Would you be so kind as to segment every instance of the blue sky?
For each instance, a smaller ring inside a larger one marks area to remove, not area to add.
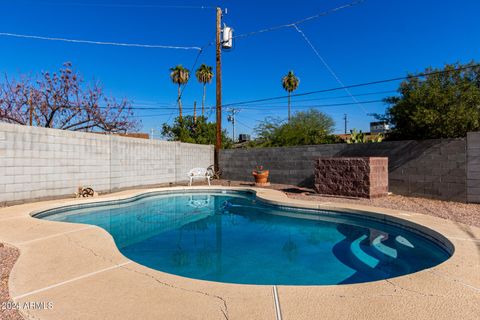
[[[400,76],[410,72],[419,72],[428,66],[441,66],[445,63],[479,60],[480,26],[477,20],[480,9],[480,1],[472,0],[445,1],[423,0],[366,0],[364,3],[300,25],[302,30],[338,77],[346,85]],[[295,21],[349,2],[349,0],[293,1],[213,1],[93,0],[40,0],[36,1],[0,0],[0,32],[100,41],[187,46],[203,46],[215,38],[215,9],[168,8],[163,6],[214,6],[218,4],[229,9],[223,21],[235,29],[235,35]],[[136,107],[151,107],[155,110],[136,110],[136,114],[142,121],[144,131],[161,128],[163,122],[172,121],[175,115],[176,88],[169,80],[169,68],[177,64],[190,68],[198,52],[191,50],[175,50],[148,48],[128,48],[13,38],[0,36],[0,71],[11,76],[58,69],[64,61],[71,61],[86,80],[100,80],[108,94],[133,100]],[[284,95],[280,80],[289,70],[294,70],[301,80],[297,93],[340,86],[299,33],[294,28],[285,28],[277,31],[260,34],[237,40],[234,49],[223,54],[223,100],[225,104],[246,100]],[[336,122],[336,133],[343,132],[343,113],[348,114],[349,121],[348,128],[368,130],[371,118],[367,113],[384,113],[385,105],[381,102],[328,107],[327,105],[354,102],[344,90],[293,99],[294,111],[314,106],[332,116]],[[237,133],[250,133],[258,122],[268,116],[287,117],[286,99],[263,103],[242,105],[237,116]],[[359,101],[379,100],[393,93],[399,84],[395,83],[351,89]],[[201,102],[202,88],[193,77],[184,92],[183,101],[187,113],[192,113],[193,101]],[[199,62],[214,65],[214,46],[209,46],[200,57]],[[213,83],[207,90],[207,107],[215,105],[215,88]],[[230,132],[231,126],[224,114],[224,125]]]

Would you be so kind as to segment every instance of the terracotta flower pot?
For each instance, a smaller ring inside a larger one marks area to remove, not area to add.
[[[255,183],[261,185],[267,184],[269,173],[269,171],[267,170],[260,172],[255,172],[255,171],[252,173],[255,179]]]

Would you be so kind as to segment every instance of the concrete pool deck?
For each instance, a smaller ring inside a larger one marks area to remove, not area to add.
[[[0,208],[0,241],[20,249],[20,256],[11,273],[9,281],[10,296],[21,306],[26,302],[51,303],[51,308],[26,307],[20,310],[25,318],[48,319],[277,319],[408,319],[478,319],[480,312],[480,228],[473,227],[434,217],[410,212],[351,204],[299,200],[288,198],[283,192],[267,189],[213,187],[181,187],[131,190],[87,199],[67,199],[39,202]],[[396,278],[360,284],[328,286],[285,286],[241,285],[212,282],[185,278],[150,269],[125,258],[119,251],[109,233],[96,226],[50,221],[32,218],[31,213],[61,206],[122,199],[148,192],[189,189],[243,189],[256,191],[258,197],[266,201],[282,205],[376,213],[388,220],[402,219],[425,226],[434,232],[422,228],[423,232],[440,233],[454,245],[455,251],[450,259],[436,267]]]

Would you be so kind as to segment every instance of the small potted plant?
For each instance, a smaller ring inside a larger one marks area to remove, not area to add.
[[[268,182],[269,170],[264,170],[263,166],[257,166],[253,171],[252,173],[255,179],[255,184],[259,186],[263,186],[268,185]]]

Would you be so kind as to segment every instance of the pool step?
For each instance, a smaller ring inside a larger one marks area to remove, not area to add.
[[[384,255],[394,259],[396,259],[398,255],[397,250],[386,245],[381,241],[386,237],[383,235],[378,235],[372,242],[372,247]]]
[[[362,236],[353,241],[350,246],[350,249],[353,254],[357,259],[365,264],[370,268],[374,268],[378,265],[380,261],[376,258],[370,255],[363,250],[360,245],[363,240],[367,239],[367,235],[362,235]]]

